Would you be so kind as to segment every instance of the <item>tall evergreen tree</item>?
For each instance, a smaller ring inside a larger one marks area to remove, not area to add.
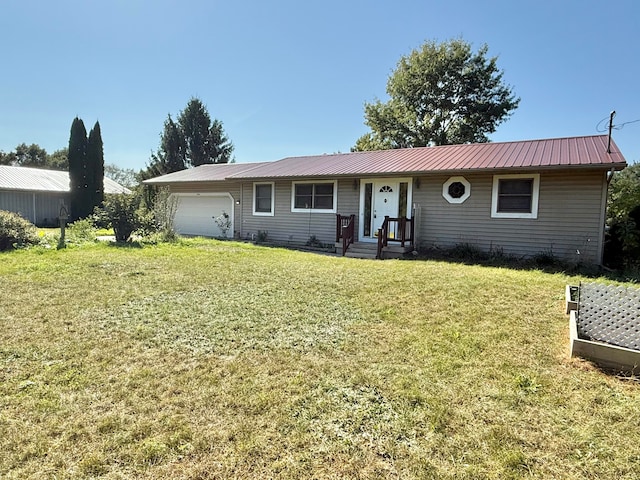
[[[171,173],[185,169],[185,142],[181,132],[178,126],[173,120],[169,114],[165,122],[159,148],[157,152],[151,154],[150,161],[146,169],[140,172],[141,179],[143,180]]]
[[[139,177],[143,180],[205,164],[224,163],[232,161],[231,156],[234,148],[232,143],[225,134],[222,123],[216,119],[212,120],[205,106],[199,99],[194,97],[180,113],[175,122],[169,114],[166,119],[158,150],[152,153],[146,169],[140,171]]]
[[[104,162],[103,145],[99,121],[95,124],[88,137],[83,121],[77,117],[72,121],[68,152],[68,159],[71,197],[71,217],[74,221],[88,216],[93,213],[94,208],[102,203],[104,196]]]
[[[221,120],[214,119],[209,130],[209,139],[208,143],[210,163],[229,163],[232,159],[231,155],[232,155],[234,147],[232,143],[225,134]]]
[[[71,219],[76,220],[85,216],[85,206],[87,202],[86,193],[86,161],[87,139],[86,129],[82,120],[77,117],[73,120],[71,128],[68,151],[70,190],[71,214]]]
[[[212,121],[206,107],[199,98],[192,97],[184,110],[180,112],[177,122],[184,139],[186,147],[185,154],[185,165],[195,167],[203,164],[226,163],[230,162],[233,146],[223,130],[222,122],[216,119]]]
[[[161,141],[161,149],[166,170],[166,173],[171,173],[182,170],[186,168],[185,164],[186,146],[185,140],[178,126],[173,120],[170,115],[168,115]]]
[[[103,144],[99,122],[96,122],[88,137],[86,161],[87,191],[87,196],[89,201],[87,207],[92,212],[95,207],[100,205],[104,199],[104,161]]]
[[[203,104],[199,99],[192,98],[188,103],[184,110],[178,115],[178,122],[184,138],[186,146],[186,155],[187,163],[191,166],[198,166],[207,163],[214,163],[209,161],[209,131],[211,119],[207,110]]]

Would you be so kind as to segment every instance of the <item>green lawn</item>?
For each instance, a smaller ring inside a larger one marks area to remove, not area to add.
[[[563,311],[564,285],[581,280],[563,275],[431,261],[374,261],[339,258],[236,243],[195,239],[172,245],[121,247],[102,243],[58,250],[37,249],[0,254],[0,478],[44,478],[432,478],[471,479],[494,478],[640,478],[640,383],[603,373],[586,362],[568,359],[568,323]]]

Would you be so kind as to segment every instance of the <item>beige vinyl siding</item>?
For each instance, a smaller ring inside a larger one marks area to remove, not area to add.
[[[31,222],[39,226],[58,225],[58,218],[62,201],[66,202],[67,209],[69,205],[67,195],[63,193],[30,192],[20,191],[0,191],[0,210],[10,211],[19,214]]]
[[[354,189],[354,179],[343,179],[338,182],[338,213],[344,216],[355,215],[355,222],[354,231],[357,238],[359,230],[359,216],[360,188],[360,184],[361,180],[356,180]],[[334,221],[334,238],[335,236],[335,219]]]
[[[421,187],[414,190],[413,201],[421,207],[421,218],[419,236],[421,246],[451,246],[462,243],[468,243],[485,250],[492,249],[519,256],[529,256],[545,252],[573,261],[599,262],[603,229],[601,213],[606,176],[603,171],[562,171],[558,172],[541,172],[540,180],[538,219],[491,218],[491,202],[493,174],[463,175],[471,183],[471,196],[462,205],[449,204],[442,196],[442,185],[450,176],[438,176],[420,177]]]
[[[443,184],[453,175],[432,175],[420,177],[420,188],[414,180],[412,202],[419,207],[421,217],[417,221],[417,236],[420,247],[448,247],[463,243],[472,244],[484,250],[497,250],[509,255],[529,256],[548,252],[568,260],[589,263],[599,263],[603,237],[602,208],[606,193],[606,172],[601,170],[587,171],[564,170],[540,173],[538,219],[491,218],[493,173],[461,175],[470,183],[471,196],[462,204],[450,204],[442,195]],[[170,188],[177,193],[230,193],[234,199],[234,221],[235,235],[244,238],[255,238],[259,231],[266,231],[269,239],[284,242],[305,243],[312,235],[325,244],[335,242],[336,213],[291,212],[292,180],[275,180],[274,185],[274,216],[253,216],[253,182],[199,182],[175,184]],[[358,228],[360,185],[365,180],[357,179],[355,189],[353,177],[337,180],[337,213],[344,215],[356,214],[356,233]]]
[[[273,216],[258,216],[252,214],[253,198],[253,182],[243,182],[242,211],[242,238],[252,238],[258,235],[258,231],[266,231],[269,239],[284,242],[303,243],[308,241],[311,236],[315,236],[320,242],[331,243],[335,241],[336,213],[318,213],[310,210],[303,212],[291,212],[291,202],[292,180],[277,180],[274,184],[275,199]],[[353,179],[345,179],[337,181],[337,212],[345,215],[358,213],[358,191],[353,189]],[[333,181],[335,179],[308,179],[308,181]],[[295,181],[307,181],[303,179]]]

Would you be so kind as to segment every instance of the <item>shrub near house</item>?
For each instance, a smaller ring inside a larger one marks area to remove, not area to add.
[[[37,244],[38,242],[37,232],[33,224],[19,215],[11,212],[0,210],[0,251],[4,251],[20,247]]]
[[[117,242],[127,242],[130,238],[132,233],[143,226],[144,221],[139,210],[141,200],[139,196],[130,194],[115,195],[111,194],[106,196],[102,207],[96,209],[95,214],[96,219],[105,225],[113,228]]]

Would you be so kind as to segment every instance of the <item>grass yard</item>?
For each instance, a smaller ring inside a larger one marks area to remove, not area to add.
[[[58,250],[36,249],[0,254],[0,477],[9,479],[42,478],[182,479],[231,478],[386,478],[501,479],[505,478],[640,479],[640,383],[603,373],[584,361],[568,359],[568,323],[563,304],[564,285],[581,280],[563,275],[429,261],[374,261],[339,258],[236,243],[194,239],[171,245],[119,247],[102,243]]]

